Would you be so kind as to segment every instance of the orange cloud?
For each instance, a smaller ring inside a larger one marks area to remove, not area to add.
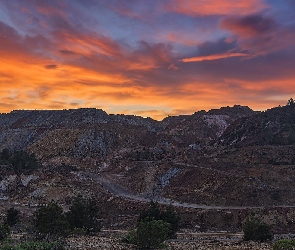
[[[46,69],[43,65],[54,65],[52,61],[30,58],[33,63],[28,63],[17,58],[4,58],[0,63],[0,112],[8,112],[13,109],[57,109],[87,107],[93,107],[102,108],[109,113],[118,113],[133,114],[152,117],[159,120],[169,115],[190,114],[202,109],[218,108],[221,106],[238,104],[248,105],[252,108],[262,110],[279,104],[283,105],[294,93],[294,78],[287,78],[278,82],[278,80],[253,82],[230,78],[225,79],[219,83],[208,80],[191,79],[184,76],[181,83],[174,87],[155,85],[138,86],[135,77],[129,78],[121,74],[109,74],[70,65],[60,64],[55,69]]]
[[[220,53],[222,54],[217,54],[205,56],[200,56],[189,58],[185,58],[179,61],[186,62],[198,62],[210,60],[215,60],[228,58],[233,57],[242,57],[249,56],[249,54],[241,53]]]
[[[183,0],[173,0],[164,7],[167,11],[170,11],[192,16],[213,15],[246,15],[250,13],[254,13],[262,10],[268,7],[263,0],[249,0],[245,1],[227,0],[186,0],[184,4]]]
[[[112,56],[119,55],[121,52],[120,46],[115,42],[107,37],[101,36],[97,34],[88,34],[72,33],[65,31],[59,31],[54,34],[59,41],[62,41],[57,44],[62,51],[70,51],[77,54],[88,55],[95,53],[97,53],[108,56]]]

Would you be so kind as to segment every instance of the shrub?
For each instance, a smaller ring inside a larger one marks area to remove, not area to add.
[[[179,228],[179,222],[180,218],[178,214],[172,205],[169,205],[168,208],[164,211],[161,210],[158,203],[157,202],[151,201],[148,207],[140,213],[138,220],[138,222],[140,222],[147,219],[148,218],[156,220],[161,220],[166,222],[170,224],[171,226],[169,234],[169,237],[174,237]]]
[[[177,213],[172,205],[169,205],[167,209],[161,213],[161,220],[162,220],[170,224],[171,226],[169,234],[169,238],[177,236],[176,235],[176,233],[179,229],[179,225],[180,217],[178,213]]]
[[[0,241],[4,241],[3,240],[7,239],[8,235],[9,237],[10,231],[10,230],[7,224],[0,224]]]
[[[67,234],[68,230],[68,223],[62,209],[58,204],[53,201],[52,201],[48,204],[39,205],[38,209],[35,211],[34,216],[34,224],[36,228],[37,232],[41,234],[41,236],[51,235],[60,236],[64,236]]]
[[[250,240],[263,242],[268,240],[272,240],[273,238],[273,234],[269,225],[263,222],[258,218],[253,216],[252,216],[248,219],[247,219],[243,226],[244,238],[245,241],[249,241]]]
[[[275,243],[273,247],[273,250],[290,250],[295,249],[295,240],[287,239],[282,239],[284,240],[280,240]]]
[[[34,154],[30,154],[25,151],[18,151],[12,152],[8,149],[3,149],[0,153],[0,164],[10,165],[10,167],[16,171],[22,173],[20,172],[30,171],[34,170],[42,166],[41,165],[41,164],[37,159]]]
[[[13,208],[11,208],[6,211],[5,221],[9,226],[13,226],[14,225],[20,221],[20,213],[17,209]]]
[[[84,198],[80,196],[77,196],[73,201],[68,213],[67,212],[66,217],[69,223],[71,230],[75,230],[80,229],[85,230],[87,234],[95,233],[99,231],[100,229],[100,224],[98,220],[99,218],[99,210],[96,201],[93,199],[88,198]]]
[[[30,154],[25,151],[16,151],[10,159],[10,162],[14,170],[18,172],[29,171],[37,169],[41,166],[40,162],[37,160],[34,154]]]
[[[161,217],[161,211],[158,203],[153,201],[152,200],[149,204],[149,206],[142,211],[139,216],[137,221],[139,222],[145,220],[147,218],[154,218],[155,220],[159,220]]]
[[[135,230],[131,230],[129,231],[128,231],[127,235],[125,235],[124,239],[123,237],[123,242],[127,243],[134,244],[136,245],[138,242],[137,231]]]
[[[139,222],[137,226],[136,237],[137,241],[137,245],[143,248],[157,248],[161,246],[166,239],[168,239],[169,234],[171,225],[168,223],[164,221],[160,220],[155,220],[151,218],[148,218],[144,220]]]
[[[3,164],[9,164],[9,161],[11,154],[9,150],[9,149],[6,148],[2,150],[0,154],[0,163]]]
[[[137,221],[137,225],[136,229],[128,232],[124,239],[125,242],[135,244],[143,248],[154,248],[161,247],[164,241],[169,238],[174,237],[179,227],[179,222],[180,218],[178,214],[174,209],[174,208],[171,204],[165,211],[161,210],[159,205],[157,202],[151,201],[148,207],[141,212],[139,216]]]

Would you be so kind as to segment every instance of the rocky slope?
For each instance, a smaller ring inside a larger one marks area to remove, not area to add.
[[[221,137],[219,138],[221,143],[225,145],[231,145],[235,144],[236,146],[261,145],[295,145],[295,104],[281,107],[276,107],[254,115],[238,119],[228,127]]]
[[[236,105],[214,110],[197,112],[191,115],[184,115],[166,118],[162,121],[156,121],[149,118],[121,115],[109,115],[102,110],[94,109],[61,110],[57,111],[30,111],[22,110],[0,115],[0,151],[6,148],[12,151],[24,150],[35,155],[42,162],[43,167],[30,173],[19,173],[2,164],[0,174],[0,198],[12,202],[34,204],[55,198],[67,207],[73,196],[80,194],[97,197],[107,204],[111,203],[117,209],[114,214],[120,211],[123,225],[127,211],[137,211],[142,205],[138,200],[129,201],[111,190],[119,189],[127,191],[134,196],[149,199],[168,199],[180,203],[214,206],[246,206],[253,207],[278,206],[282,209],[295,203],[295,195],[293,191],[295,187],[294,165],[295,159],[294,133],[295,117],[294,106],[277,107],[263,112],[255,112],[247,107]],[[103,182],[99,182],[97,175],[108,178]],[[115,219],[110,216],[109,220],[112,224]],[[178,206],[182,209],[186,206]]]

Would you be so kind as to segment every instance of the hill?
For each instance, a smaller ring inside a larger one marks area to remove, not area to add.
[[[225,107],[208,111],[200,111],[190,115],[170,116],[161,121],[129,115],[110,115],[98,109],[48,110],[22,110],[0,115],[0,151],[7,150],[13,154],[22,150],[35,157],[43,166],[29,171],[12,168],[10,163],[2,164],[0,175],[0,198],[9,203],[33,204],[54,199],[67,206],[71,198],[78,194],[97,197],[104,204],[112,207],[113,217],[107,208],[108,222],[112,224],[115,219],[114,215],[121,214],[122,218],[135,213],[148,199],[157,199],[162,205],[171,203],[184,212],[190,214],[187,209],[213,210],[222,209],[233,211],[277,206],[284,211],[290,207],[290,211],[283,216],[293,211],[290,206],[295,202],[293,173],[295,158],[294,133],[295,114],[293,105],[269,109],[264,112],[255,112],[248,107],[236,105],[232,107]],[[201,211],[195,221],[190,217],[189,222],[182,223],[201,223]],[[232,218],[234,225],[239,226],[238,211]],[[218,226],[225,220],[227,215],[222,213]],[[287,225],[287,220],[282,220],[281,225]],[[126,220],[121,219],[122,226]]]

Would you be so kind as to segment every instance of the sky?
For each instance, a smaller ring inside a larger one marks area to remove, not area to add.
[[[99,108],[114,114],[133,114],[160,120],[169,115],[191,114],[197,111],[236,105],[246,105],[255,110],[263,110],[280,105],[285,105],[291,97],[295,98],[295,0],[93,0],[0,0],[0,112],[4,113],[19,109],[52,109]]]

